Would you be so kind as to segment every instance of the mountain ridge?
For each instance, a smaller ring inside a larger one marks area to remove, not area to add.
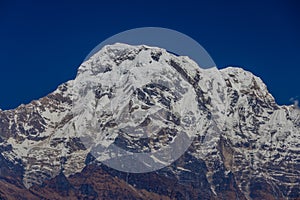
[[[80,173],[89,166],[86,160],[91,149],[82,142],[82,136],[71,127],[76,123],[76,116],[72,110],[77,104],[74,100],[74,95],[78,95],[80,81],[91,80],[98,84],[97,76],[102,77],[115,73],[112,77],[111,85],[118,81],[124,74],[133,72],[133,76],[143,76],[136,70],[144,69],[141,71],[152,73],[173,73],[173,77],[185,84],[189,84],[196,95],[198,108],[204,117],[202,133],[197,133],[193,142],[187,151],[171,165],[159,170],[158,175],[158,180],[169,174],[180,183],[172,189],[177,190],[179,196],[165,191],[154,190],[150,185],[145,186],[135,177],[127,184],[131,187],[135,184],[140,188],[166,197],[179,198],[187,198],[187,193],[182,191],[193,191],[191,199],[207,195],[204,199],[224,198],[249,199],[262,198],[271,199],[298,198],[300,188],[299,184],[300,122],[300,111],[294,106],[278,106],[262,80],[251,73],[239,68],[230,67],[220,70],[216,68],[202,69],[193,61],[186,57],[177,57],[160,48],[144,46],[132,46],[124,44],[116,44],[105,47],[80,66],[76,79],[60,85],[57,90],[40,99],[12,110],[0,111],[1,159],[8,166],[6,170],[13,172],[9,173],[0,173],[1,177],[5,177],[18,169],[24,170],[17,177],[23,190],[29,190],[33,187],[41,187],[46,180],[51,180],[63,173],[67,181],[76,174]],[[119,173],[98,163],[96,166],[111,176],[123,180],[124,173]],[[100,88],[98,97],[110,99],[110,96],[119,95],[104,88]],[[167,93],[156,85],[149,88],[159,92],[159,97],[155,96],[153,100],[160,98],[155,104],[160,101]],[[162,66],[167,71],[154,70],[148,67]],[[190,180],[188,189],[184,188],[184,179]],[[119,138],[131,145],[130,138]],[[209,185],[201,192],[202,186],[197,185],[197,180],[199,185]],[[188,165],[188,160],[193,160],[193,167]],[[201,171],[205,176],[197,174],[197,169]],[[197,179],[193,180],[190,175],[194,175]],[[146,100],[140,99],[146,106]],[[101,103],[107,100],[96,100]],[[149,81],[145,75],[145,82]],[[151,171],[153,178],[155,173]],[[157,180],[156,184],[162,184]],[[146,97],[150,94],[145,92]],[[166,103],[161,106],[170,105]],[[73,190],[78,191],[80,187]],[[116,69],[120,69],[117,74]],[[75,192],[75,196],[80,194]]]

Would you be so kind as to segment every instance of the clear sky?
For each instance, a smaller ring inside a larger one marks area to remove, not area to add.
[[[290,98],[299,98],[300,94],[299,84],[300,60],[300,4],[297,0],[247,1],[189,1],[165,1],[161,0],[141,1],[120,0],[110,1],[32,1],[0,0],[0,108],[5,109],[14,108],[22,103],[26,103],[44,96],[52,91],[60,84],[75,77],[77,68],[92,49],[98,44],[107,38],[122,31],[134,28],[149,26],[170,28],[188,35],[200,43],[210,54],[219,68],[230,65],[243,67],[262,78],[279,104],[291,104]]]

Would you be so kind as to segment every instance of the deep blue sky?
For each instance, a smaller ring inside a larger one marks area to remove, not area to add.
[[[54,90],[59,84],[75,77],[77,68],[87,55],[98,43],[115,34],[128,29],[149,26],[163,27],[173,29],[186,34],[199,42],[210,54],[220,69],[228,65],[240,66],[261,77],[279,104],[290,104],[289,98],[300,96],[299,82],[300,62],[300,7],[296,0],[255,2],[251,1],[195,1],[165,1],[161,0],[141,1],[82,1],[81,3],[74,1],[33,1],[0,0],[0,108],[4,109],[13,108],[22,103],[26,103],[44,96]]]

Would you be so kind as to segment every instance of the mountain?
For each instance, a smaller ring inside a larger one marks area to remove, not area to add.
[[[80,66],[76,78],[61,85],[52,93],[40,99],[12,110],[0,111],[0,199],[300,199],[300,109],[296,106],[278,106],[261,79],[240,68],[230,67],[220,70],[216,68],[202,69],[193,61],[187,57],[174,55],[161,48],[145,46],[132,46],[118,43],[104,47]]]

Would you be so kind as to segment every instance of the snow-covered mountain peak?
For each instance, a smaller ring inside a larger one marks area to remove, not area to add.
[[[253,95],[257,95],[260,98],[267,98],[269,102],[274,101],[274,99],[272,95],[271,95],[267,89],[267,87],[260,78],[252,74],[252,73],[241,68],[235,67],[228,67],[220,70],[224,78],[224,79],[229,87],[231,86],[232,88],[241,92],[242,93],[252,93]]]
[[[204,181],[197,185],[209,185],[208,193],[221,198],[223,191],[220,190],[220,184],[230,183],[227,188],[234,188],[235,194],[251,200],[255,184],[267,189],[270,194],[283,197],[291,196],[299,191],[300,111],[294,106],[278,106],[262,80],[251,73],[240,68],[230,67],[220,70],[216,68],[202,69],[192,60],[184,56],[177,56],[160,48],[142,45],[138,46],[117,43],[104,47],[80,65],[76,78],[61,85],[52,93],[27,105],[20,106],[14,110],[0,111],[0,152],[3,157],[2,162],[9,166],[16,165],[23,169],[21,178],[26,188],[36,184],[41,184],[47,179],[52,178],[62,173],[67,177],[80,172],[89,164],[88,159],[92,153],[104,163],[109,157],[109,149],[102,149],[115,145],[129,152],[141,152],[145,153],[165,148],[172,143],[178,145],[176,137],[180,135],[193,140],[178,162],[187,158],[186,162],[173,164],[168,163],[170,157],[161,158],[155,154],[147,161],[151,163],[170,164],[167,168],[180,184],[184,178],[201,176]],[[96,151],[100,144],[102,151]],[[178,154],[172,158],[178,158]]]
[[[158,62],[163,63],[172,58],[176,60],[179,59],[183,62],[188,62],[191,66],[195,68],[199,68],[197,64],[187,56],[177,56],[172,54],[161,48],[155,47],[145,46],[147,45],[132,46],[127,44],[119,43],[115,43],[117,44],[103,46],[103,48],[92,56],[79,67],[78,72],[79,74],[85,71],[93,72],[91,73],[95,74],[100,73],[110,70],[112,66],[116,65],[119,66],[123,62],[132,62],[135,64],[131,67],[137,66],[144,65],[154,62]]]
[[[160,163],[169,164],[181,156],[182,151],[174,151],[163,154],[168,155],[167,159],[156,157],[162,153],[153,149],[160,149],[167,144],[158,144],[162,135],[168,138],[170,145],[178,145],[179,140],[182,144],[182,149],[188,149],[196,132],[200,132],[201,127],[205,125],[205,114],[201,109],[201,100],[197,93],[197,84],[199,76],[198,67],[186,57],[178,57],[168,53],[163,49],[140,46],[134,47],[122,44],[118,44],[104,47],[104,49],[83,64],[74,82],[73,108],[75,117],[74,127],[85,140],[84,144],[95,144],[103,149],[112,146],[115,141],[126,143],[132,143],[129,148],[137,148],[141,151],[152,152],[133,162],[138,164],[142,160],[147,160],[152,163],[134,168],[131,163],[121,169],[132,172],[149,171],[166,166]],[[110,153],[100,153],[100,159],[108,160],[107,155],[115,155]],[[179,138],[189,138],[186,144]],[[129,157],[127,153],[123,152],[121,157]],[[139,135],[143,139],[135,139],[135,135]],[[148,142],[142,142],[144,137],[148,138]],[[145,143],[147,147],[140,145]],[[93,153],[98,155],[99,151]],[[151,134],[153,138],[149,139]],[[147,166],[151,166],[148,170]]]

